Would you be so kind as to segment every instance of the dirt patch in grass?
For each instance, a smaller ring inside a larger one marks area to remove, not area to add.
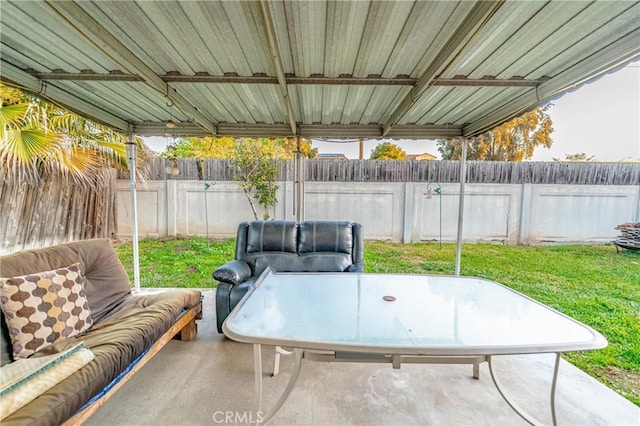
[[[611,383],[612,387],[632,401],[637,405],[640,405],[640,372],[638,372],[622,369],[612,366],[598,369],[595,373],[600,379]]]

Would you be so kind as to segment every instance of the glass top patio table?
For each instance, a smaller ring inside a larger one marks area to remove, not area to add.
[[[534,300],[498,283],[478,278],[443,276],[356,273],[274,273],[267,270],[258,281],[255,290],[245,296],[222,326],[225,334],[232,339],[243,342],[322,350],[423,355],[486,355],[563,352],[604,348],[607,340],[595,330]]]

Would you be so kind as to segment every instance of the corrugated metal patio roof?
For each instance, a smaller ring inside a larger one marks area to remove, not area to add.
[[[356,138],[431,138],[477,134],[546,102],[583,83],[627,63],[640,56],[640,1],[529,1],[432,1],[79,1],[0,1],[1,28],[0,75],[2,82],[24,89],[119,130],[148,136],[169,134],[192,135],[341,137]],[[166,128],[166,121],[177,122],[176,128]]]

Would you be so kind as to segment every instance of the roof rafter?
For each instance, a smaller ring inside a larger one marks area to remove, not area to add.
[[[359,77],[346,76],[334,77],[319,76],[299,77],[285,75],[286,85],[364,85],[387,86],[414,86],[419,79],[402,76],[390,78],[385,78],[377,76]],[[251,76],[225,75],[220,76],[203,73],[198,73],[194,75],[185,75],[177,73],[172,73],[159,77],[165,82],[196,83],[221,83],[244,84],[279,84],[277,77],[258,75]],[[533,80],[515,77],[507,79],[497,79],[489,76],[477,79],[470,79],[462,76],[447,79],[437,78],[433,81],[432,86],[472,87],[530,87],[539,85],[547,80]],[[33,76],[43,80],[112,81],[128,81],[133,82],[142,80],[139,76],[120,72],[96,73],[85,71],[78,73],[71,73],[59,70],[46,73],[32,72]]]
[[[46,0],[47,5],[72,27],[77,33],[91,42],[100,50],[130,73],[139,75],[145,84],[166,96],[183,113],[195,121],[200,126],[212,133],[216,133],[215,125],[210,121],[183,97],[174,90],[169,90],[169,86],[160,78],[140,59],[98,22],[75,2],[67,1],[62,2]]]
[[[382,137],[381,128],[375,124],[365,125],[357,124],[347,125],[333,124],[329,125],[319,124],[301,124],[296,127],[300,136],[308,138],[320,137],[343,138],[353,138],[378,139]],[[285,123],[273,124],[230,124],[219,123],[217,127],[220,135],[235,137],[290,137],[290,127]],[[398,125],[391,131],[387,137],[401,139],[429,139],[462,136],[462,126],[444,125],[434,125],[406,126]],[[153,123],[134,123],[134,133],[147,136],[162,136],[166,135],[187,136],[208,136],[207,132],[192,123],[178,123],[176,127],[169,129],[161,122]]]
[[[421,76],[414,87],[405,97],[387,121],[382,132],[382,136],[386,136],[390,133],[392,129],[411,108],[431,85],[435,79],[460,53],[475,35],[489,20],[503,4],[503,0],[495,1],[481,1],[476,3],[460,25],[449,39],[445,45],[438,53]]]
[[[270,52],[270,55],[276,72],[277,80],[280,86],[282,96],[284,101],[292,136],[298,135],[297,125],[288,89],[287,82],[284,72],[280,54],[275,35],[275,26],[273,22],[267,0],[260,0],[258,4],[263,18],[263,26]]]
[[[126,132],[129,126],[127,121],[89,103],[73,94],[54,85],[43,81],[5,61],[1,59],[0,66],[2,69],[2,75],[0,79],[2,82],[18,88],[23,89],[51,102],[92,120],[98,123],[104,124],[122,132]]]

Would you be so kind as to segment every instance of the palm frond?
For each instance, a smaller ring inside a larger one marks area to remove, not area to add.
[[[0,142],[0,153],[6,152],[26,164],[31,164],[34,160],[44,157],[59,148],[60,135],[50,132],[48,133],[38,129],[5,129]]]
[[[5,106],[0,107],[0,126],[4,127],[7,126],[19,126],[21,118],[23,117],[28,110],[30,105],[29,103],[20,103],[16,104]]]

